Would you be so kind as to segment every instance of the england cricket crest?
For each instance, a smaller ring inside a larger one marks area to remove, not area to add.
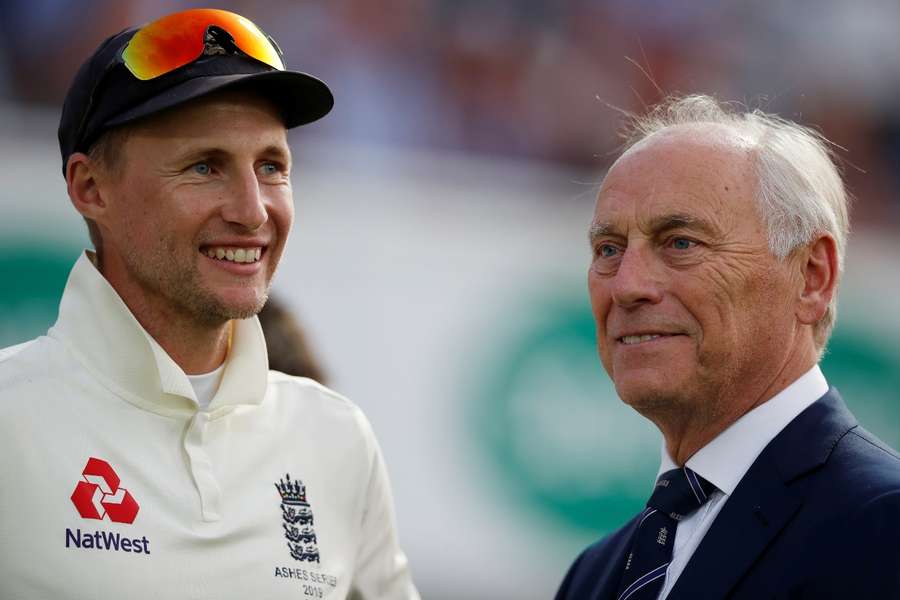
[[[316,535],[313,528],[313,515],[306,497],[306,487],[300,479],[292,481],[288,473],[284,478],[274,485],[282,498],[281,506],[284,530],[291,556],[298,561],[319,563],[320,559]]]

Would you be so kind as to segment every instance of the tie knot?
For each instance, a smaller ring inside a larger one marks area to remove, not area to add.
[[[685,466],[680,469],[675,469],[665,472],[658,478],[653,494],[647,503],[648,507],[654,508],[678,521],[693,512],[705,503],[716,487]]]

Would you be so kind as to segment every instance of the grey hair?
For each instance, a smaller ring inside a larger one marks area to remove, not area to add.
[[[735,104],[723,103],[705,94],[668,98],[642,116],[631,116],[625,134],[626,150],[657,132],[680,125],[715,124],[727,126],[753,146],[758,187],[757,194],[758,209],[767,228],[768,246],[773,255],[783,260],[795,250],[811,242],[818,234],[827,233],[835,240],[838,258],[838,278],[843,271],[845,252],[849,230],[849,199],[829,141],[817,131],[758,109],[748,110]],[[836,291],[823,317],[814,327],[814,338],[820,353],[824,348],[835,324],[837,312],[837,295]]]

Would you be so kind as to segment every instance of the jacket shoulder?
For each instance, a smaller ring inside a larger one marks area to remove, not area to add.
[[[866,502],[883,494],[891,492],[900,492],[900,453],[859,425],[849,431],[840,440],[829,458],[828,464],[830,477],[834,483],[842,484],[841,488],[856,497],[858,502]]]
[[[609,595],[614,594],[619,584],[619,575],[623,569],[631,534],[638,522],[639,514],[622,527],[589,546],[578,556],[569,569],[557,593],[555,600],[576,600],[584,598],[606,596],[596,596],[595,592],[600,588],[608,589]]]
[[[853,429],[849,432],[850,440],[854,441],[859,440],[860,446],[870,453],[876,462],[883,462],[893,466],[895,470],[900,464],[900,453],[896,450],[861,426]]]
[[[813,577],[809,578],[808,598],[900,598],[900,547],[895,542],[900,532],[900,459],[888,447],[870,446],[878,460],[871,463],[876,469],[866,469],[867,463],[860,466],[869,472],[863,477],[857,477],[854,484],[866,491],[857,495],[853,504],[841,516],[839,521],[825,524],[824,529],[839,537],[840,541],[830,552],[820,554],[823,564]],[[854,436],[848,442],[870,443],[864,436]]]

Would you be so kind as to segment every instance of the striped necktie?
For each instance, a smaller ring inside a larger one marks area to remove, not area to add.
[[[616,600],[655,600],[661,589],[672,554],[677,523],[704,504],[716,487],[685,467],[664,472],[658,479],[653,493],[641,515],[637,529],[632,537],[631,546]]]

